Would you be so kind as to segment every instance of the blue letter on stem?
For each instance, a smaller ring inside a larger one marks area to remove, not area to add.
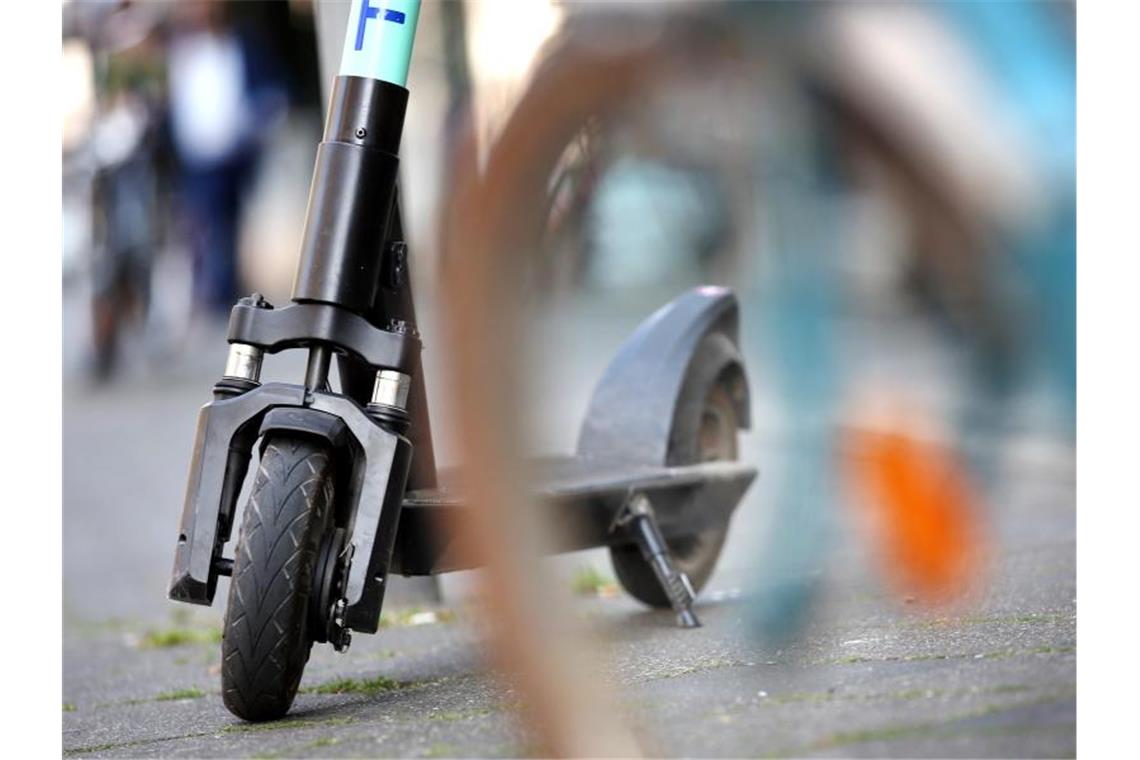
[[[369,0],[361,0],[361,6],[355,43],[355,48],[357,51],[362,50],[367,19],[377,18],[379,14],[379,8],[375,6],[370,5]]]

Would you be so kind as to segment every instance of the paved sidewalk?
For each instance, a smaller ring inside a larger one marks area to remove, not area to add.
[[[983,593],[957,609],[932,614],[887,594],[860,541],[844,536],[826,570],[810,627],[795,645],[779,650],[758,646],[744,626],[752,560],[750,541],[765,517],[762,480],[742,505],[725,556],[698,608],[704,628],[676,630],[669,614],[647,612],[626,597],[579,599],[575,609],[590,622],[614,689],[647,754],[677,756],[1073,756],[1075,752],[1075,479],[1072,449],[1028,437],[1005,453],[1010,471],[991,508],[994,562]],[[161,374],[97,392],[70,380],[64,398],[64,498],[65,532],[63,742],[66,756],[240,757],[526,755],[530,746],[513,716],[516,695],[485,667],[475,613],[453,594],[435,611],[389,608],[387,627],[375,636],[358,635],[347,655],[316,648],[292,714],[286,721],[257,726],[245,725],[225,712],[219,693],[219,637],[225,584],[213,609],[178,609],[164,598],[196,408],[204,401],[224,348],[188,353]],[[593,379],[636,317],[589,335],[589,350],[574,348],[549,372],[582,391],[555,412],[550,427],[555,445],[570,438]],[[557,568],[568,571],[585,562],[606,569],[603,552],[561,559]],[[762,462],[775,441],[745,440],[744,454]]]
[[[1004,545],[985,596],[955,615],[932,616],[886,596],[864,560],[853,555],[834,562],[808,634],[793,647],[774,651],[756,646],[742,625],[748,607],[721,578],[698,611],[706,626],[692,631],[673,628],[670,614],[646,612],[625,597],[581,600],[578,611],[589,619],[609,663],[610,678],[647,753],[677,756],[1073,756],[1075,752],[1075,567],[1070,488],[1055,483],[1054,493],[1011,505],[1000,522]],[[90,756],[302,757],[307,756],[507,756],[528,754],[528,743],[512,716],[513,693],[485,671],[472,611],[462,608],[432,614],[389,612],[390,626],[374,637],[358,636],[347,656],[320,646],[315,652],[290,719],[261,726],[245,725],[225,712],[218,691],[218,610],[156,624],[108,621],[70,625],[64,635],[64,754]],[[1031,522],[1029,538],[1010,537]]]

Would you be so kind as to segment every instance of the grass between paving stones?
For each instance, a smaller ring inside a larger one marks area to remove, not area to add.
[[[883,742],[915,737],[962,736],[962,730],[952,727],[954,723],[1071,698],[1075,695],[1075,690],[1067,692],[1054,692],[1032,699],[1010,704],[988,705],[976,710],[964,712],[939,721],[839,732],[819,740],[805,747],[769,753],[767,757],[803,756],[811,752],[838,748],[875,741]],[[969,732],[983,734],[988,727],[979,727]],[[998,727],[1008,731],[1010,727]]]
[[[136,647],[142,649],[152,649],[176,647],[200,644],[219,644],[222,639],[222,629],[216,626],[197,626],[181,622],[181,616],[176,616],[175,624],[167,628],[149,628],[139,634],[140,623],[115,618],[105,621],[72,623],[67,626],[68,630],[87,636],[115,633],[122,634]]]
[[[63,703],[62,710],[64,712],[74,712],[77,710],[76,706],[72,703]]]
[[[886,692],[864,693],[844,693],[833,690],[818,692],[775,694],[765,697],[761,704],[775,706],[800,703],[819,703],[845,701],[854,701],[863,702],[889,700],[894,701],[910,701],[948,696],[967,696],[977,694],[994,695],[1027,692],[1030,687],[1014,684],[992,687],[969,689],[932,689],[916,688]]]
[[[333,746],[338,744],[340,740],[336,737],[326,736],[295,747],[283,749],[279,751],[254,756],[254,760],[276,760],[279,758],[289,758],[298,757],[308,751]]]
[[[469,720],[494,714],[496,710],[492,708],[473,708],[465,710],[432,712],[426,717],[430,720],[448,722],[456,722]]]
[[[159,693],[153,697],[132,698],[94,703],[94,709],[99,709],[122,706],[130,706],[146,704],[154,702],[179,701],[201,698],[206,696],[210,693],[194,687],[185,687],[187,688],[176,689]]]
[[[348,677],[335,679],[331,681],[299,689],[300,693],[325,695],[359,693],[364,694],[372,694],[389,691],[419,687],[427,682],[410,681],[404,682],[380,675],[370,679],[359,679]]]
[[[161,649],[197,645],[219,645],[223,637],[222,628],[215,626],[202,627],[190,625],[186,615],[175,615],[175,624],[167,628],[145,630],[141,635],[131,636],[135,646],[140,649]],[[380,628],[386,628],[438,623],[451,623],[457,618],[456,613],[449,609],[425,609],[418,606],[381,614]],[[115,620],[113,626],[109,623],[92,630],[128,630],[128,623]],[[192,661],[190,657],[184,655],[175,660],[175,664],[188,664]],[[390,650],[385,650],[380,656],[387,658],[396,655]]]
[[[253,733],[282,730],[318,727],[340,726],[355,723],[357,718],[349,716],[318,719],[307,719],[303,718],[291,719],[286,719],[261,723],[237,723],[227,725],[221,729],[221,733],[228,734]]]
[[[87,637],[96,637],[108,634],[122,634],[137,630],[141,623],[132,620],[118,617],[113,617],[100,620],[70,619],[64,623],[65,632]]]
[[[683,677],[707,671],[730,667],[748,666],[747,662],[718,657],[712,657],[699,660],[693,663],[668,668],[650,674],[645,678],[639,680],[643,682],[653,681],[661,679],[670,679]]]
[[[403,682],[383,676],[378,676],[371,679],[342,678],[313,686],[299,689],[299,693],[328,695],[357,693],[362,694],[374,694],[393,690],[417,688],[430,682],[415,681]],[[96,706],[135,705],[151,702],[178,701],[194,699],[205,697],[209,693],[195,687],[189,687],[160,693],[152,698],[139,698],[101,704]],[[74,705],[68,711],[68,705],[64,705],[64,712],[74,710]]]
[[[172,627],[172,628],[156,630],[152,629],[144,632],[138,642],[138,648],[145,649],[166,648],[197,644],[216,645],[222,642],[222,630],[216,627],[208,628]]]
[[[130,748],[184,739],[210,736],[214,732],[197,732],[177,736],[141,739],[118,742],[111,742],[70,749],[65,749],[62,753],[64,757],[69,757],[113,750]]]
[[[1059,654],[1068,654],[1076,652],[1076,647],[1071,645],[1061,646],[1044,645],[1027,649],[1010,649],[970,654],[972,653],[936,653],[896,656],[873,657],[854,655],[836,659],[819,661],[811,664],[824,665],[832,665],[895,662],[912,662],[957,659],[1003,659],[1023,656]]]
[[[154,699],[154,701],[174,701],[194,699],[200,698],[206,696],[206,692],[193,687],[159,693]]]
[[[571,588],[574,594],[585,596],[597,596],[616,589],[615,581],[591,566],[583,566],[576,570],[571,581]]]
[[[863,703],[881,701],[904,702],[945,697],[993,696],[1024,693],[1031,690],[1029,686],[1018,684],[1004,684],[991,687],[978,687],[955,689],[933,689],[917,688],[885,692],[845,692],[834,688],[823,691],[764,695],[758,703],[753,703],[755,707],[770,708],[797,704],[808,705],[820,705],[832,703]],[[706,713],[701,717],[723,723],[729,723],[749,708],[728,709],[722,706]],[[1075,694],[1075,683],[1070,686]]]
[[[1010,705],[990,705],[977,710],[964,713],[936,723],[925,723],[837,733],[813,745],[813,749],[825,749],[875,741],[890,741],[913,736],[926,735],[960,735],[960,731],[950,729],[950,724],[964,720],[974,719],[1025,707],[1052,702],[1064,698],[1068,695],[1052,694],[1038,698]]]
[[[88,754],[105,751],[125,746],[130,746],[130,743],[123,744],[111,743],[105,743],[103,744],[95,745],[67,750],[66,748],[62,753],[64,757],[74,756],[84,754]]]
[[[253,723],[229,724],[216,731],[199,731],[173,736],[130,740],[122,742],[112,742],[64,750],[63,756],[68,757],[163,743],[188,739],[234,734],[253,733],[284,730],[347,725],[357,721],[352,717],[332,717],[321,719],[288,719],[265,723]]]
[[[458,757],[460,754],[453,745],[442,743],[435,743],[428,748],[422,756],[426,758],[439,758]]]
[[[1075,620],[1075,611],[1061,612],[1021,613],[1009,615],[941,617],[911,622],[906,626],[918,629],[935,629],[968,625],[1041,625],[1052,623]]]
[[[388,628],[441,623],[453,623],[457,618],[455,611],[447,608],[429,609],[414,606],[407,608],[382,612],[379,624],[380,629]]]

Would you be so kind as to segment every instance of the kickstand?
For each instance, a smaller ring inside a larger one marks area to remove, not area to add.
[[[644,493],[633,491],[617,514],[612,530],[622,530],[636,543],[643,557],[652,569],[676,614],[678,626],[687,628],[700,627],[701,624],[691,608],[695,593],[686,574],[677,569],[660,530],[650,501]]]

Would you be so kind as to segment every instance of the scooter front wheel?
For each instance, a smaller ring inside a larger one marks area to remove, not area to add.
[[[301,436],[275,435],[265,441],[258,471],[245,511],[236,551],[223,632],[221,677],[224,704],[233,714],[250,722],[281,718],[291,707],[315,637],[310,629],[307,616],[319,544],[331,520],[334,492],[334,463],[330,452],[317,441]]]

